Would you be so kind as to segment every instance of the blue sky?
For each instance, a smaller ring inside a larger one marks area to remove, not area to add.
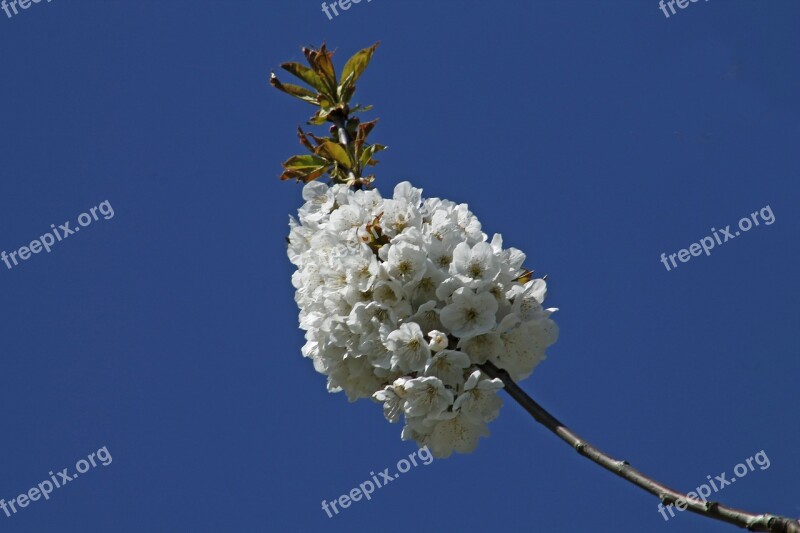
[[[3,408],[0,448],[0,498],[10,500],[105,446],[113,458],[8,518],[0,511],[0,530],[18,532],[484,531],[488,528],[541,531],[710,532],[733,529],[686,513],[664,522],[652,498],[579,457],[508,400],[475,453],[421,465],[330,519],[320,507],[415,451],[383,417],[379,405],[326,393],[323,378],[303,357],[285,247],[287,217],[301,204],[299,186],[277,181],[281,161],[298,151],[294,131],[312,109],[269,88],[267,75],[283,61],[301,59],[300,46],[328,42],[339,61],[379,39],[382,43],[357,92],[356,100],[376,105],[369,116],[382,118],[371,138],[390,146],[377,169],[379,190],[409,179],[427,194],[468,203],[489,233],[503,232],[506,244],[525,250],[531,267],[549,275],[548,305],[559,308],[560,339],[523,388],[584,437],[676,489],[690,490],[763,450],[770,460],[713,497],[746,510],[800,516],[798,480],[798,288],[800,77],[797,2],[712,1],[692,3],[667,19],[655,0],[532,2],[364,0],[329,21],[316,1],[56,1],[34,4],[10,18],[0,11],[0,62],[4,83],[0,117],[0,250],[11,252],[107,200],[114,212],[10,269],[0,263],[0,402]],[[659,260],[768,205],[775,218],[668,271]]]

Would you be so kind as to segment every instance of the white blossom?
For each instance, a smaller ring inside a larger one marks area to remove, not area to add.
[[[445,327],[454,335],[461,338],[475,336],[489,331],[496,326],[496,313],[498,305],[494,297],[489,293],[483,293],[477,294],[467,288],[463,287],[456,290],[453,294],[451,303],[443,308],[440,314],[440,319]]]
[[[380,270],[377,259],[368,246],[362,244],[359,248],[358,253],[345,256],[342,261],[345,267],[345,274],[347,283],[355,288],[359,291],[366,291],[373,285]]]
[[[404,385],[407,380],[406,378],[399,378],[390,385],[388,385],[383,389],[378,391],[373,394],[373,398],[380,402],[384,402],[384,415],[389,422],[397,422],[402,411],[405,400],[405,394]]]
[[[423,370],[431,353],[423,333],[418,324],[411,321],[403,324],[397,329],[388,334],[384,344],[388,350],[392,352],[391,362],[393,370],[399,370],[405,372],[417,372]]]
[[[414,314],[407,319],[416,322],[420,327],[424,333],[429,334],[433,331],[437,331],[444,328],[443,327],[439,318],[440,309],[437,308],[438,302],[433,300],[431,300],[419,306]]]
[[[465,353],[454,350],[443,350],[432,357],[426,365],[424,371],[425,376],[434,376],[438,378],[447,385],[456,388],[464,381],[464,371],[472,364],[469,358]]]
[[[496,378],[492,379],[481,379],[481,374],[480,370],[476,370],[470,375],[465,384],[463,393],[458,396],[454,402],[453,409],[460,411],[467,416],[474,418],[483,422],[488,422],[494,419],[499,414],[499,410],[502,404],[502,400],[497,396],[496,392],[502,388],[503,384],[501,380]]]
[[[400,198],[393,200],[385,200],[383,207],[383,212],[381,225],[386,235],[393,237],[400,235],[408,228],[421,228],[422,220],[421,214],[417,208],[404,198]]]
[[[307,202],[299,211],[299,216],[302,221],[306,222],[310,221],[317,222],[326,216],[330,214],[335,202],[333,191],[325,184],[318,182],[313,182],[303,189],[303,198]]]
[[[442,350],[447,347],[448,343],[448,339],[446,334],[440,331],[436,330],[432,330],[428,333],[428,337],[431,339],[429,343],[430,348],[432,352],[438,352]]]
[[[491,246],[484,242],[480,242],[471,247],[465,242],[460,242],[453,251],[453,260],[450,266],[450,273],[460,279],[465,286],[475,289],[479,289],[491,283],[496,278],[500,271],[500,264]]]
[[[455,451],[462,453],[470,453],[475,450],[480,436],[489,436],[489,431],[485,424],[459,411],[450,411],[443,413],[437,418],[428,438],[429,445],[434,457],[447,458]]]
[[[405,394],[405,404],[404,406],[405,414],[410,417],[437,417],[453,404],[454,397],[451,391],[446,388],[441,380],[435,377],[419,377],[405,381],[403,387]]]
[[[461,349],[470,356],[471,360],[477,364],[482,364],[489,360],[494,361],[500,354],[503,349],[503,344],[498,334],[494,330],[483,334],[471,337],[461,342]]]
[[[387,271],[390,276],[404,284],[408,284],[420,281],[425,273],[427,260],[424,251],[418,246],[405,242],[400,242],[395,245],[391,246],[388,252]]]
[[[487,423],[497,416],[502,402],[498,394],[502,381],[487,378],[475,367],[488,361],[507,371],[516,380],[526,378],[545,357],[545,349],[556,341],[559,330],[550,317],[555,310],[543,308],[547,284],[523,268],[525,254],[514,248],[504,248],[502,236],[496,233],[489,243],[479,221],[466,205],[439,198],[423,198],[421,190],[405,182],[396,186],[391,199],[384,199],[376,189],[354,191],[345,185],[328,186],[316,180],[303,187],[303,201],[295,219],[290,217],[287,256],[296,269],[292,276],[301,329],[306,331],[302,354],[311,360],[316,371],[326,376],[329,392],[344,392],[350,401],[368,397],[383,404],[384,416],[392,423],[404,419],[402,438],[415,440],[420,446],[428,445],[436,458],[475,450],[479,437],[488,435]]]

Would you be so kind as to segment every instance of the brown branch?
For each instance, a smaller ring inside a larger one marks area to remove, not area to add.
[[[490,362],[477,366],[489,377],[502,379],[505,391],[525,409],[534,419],[571,446],[581,455],[660,499],[664,505],[669,505],[681,500],[689,511],[713,519],[729,523],[752,531],[782,533],[800,533],[800,521],[785,517],[768,514],[755,514],[725,506],[717,502],[706,502],[691,498],[686,494],[667,487],[632,467],[625,461],[618,460],[601,451],[577,435],[537,403],[521,388],[514,382],[506,371],[498,368]]]

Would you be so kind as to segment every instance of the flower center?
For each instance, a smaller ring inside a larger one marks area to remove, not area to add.
[[[484,270],[480,265],[476,263],[472,263],[469,268],[469,272],[472,278],[479,278],[483,276]]]

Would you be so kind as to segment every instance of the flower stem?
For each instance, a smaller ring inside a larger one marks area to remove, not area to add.
[[[351,141],[346,130],[348,118],[346,115],[340,115],[335,117],[331,117],[333,122],[337,129],[339,143],[343,145],[345,149],[351,152]],[[348,179],[351,180],[351,187],[358,189],[362,188],[363,185],[351,168],[348,173]]]
[[[490,362],[478,366],[483,372],[492,378],[498,378],[503,381],[506,392],[530,414],[534,419],[571,446],[581,455],[595,463],[659,498],[664,505],[674,504],[679,499],[686,503],[686,509],[700,515],[732,524],[752,531],[782,533],[800,533],[800,521],[785,517],[768,514],[755,514],[725,506],[717,502],[705,502],[691,498],[686,494],[670,488],[651,478],[632,467],[625,461],[618,460],[601,451],[580,437],[548,412],[530,397],[519,385],[514,382],[506,371],[498,368]]]
[[[346,126],[347,118],[336,118],[334,121],[335,126],[336,126],[340,144],[345,146],[349,146],[350,142],[349,137],[346,130]]]

